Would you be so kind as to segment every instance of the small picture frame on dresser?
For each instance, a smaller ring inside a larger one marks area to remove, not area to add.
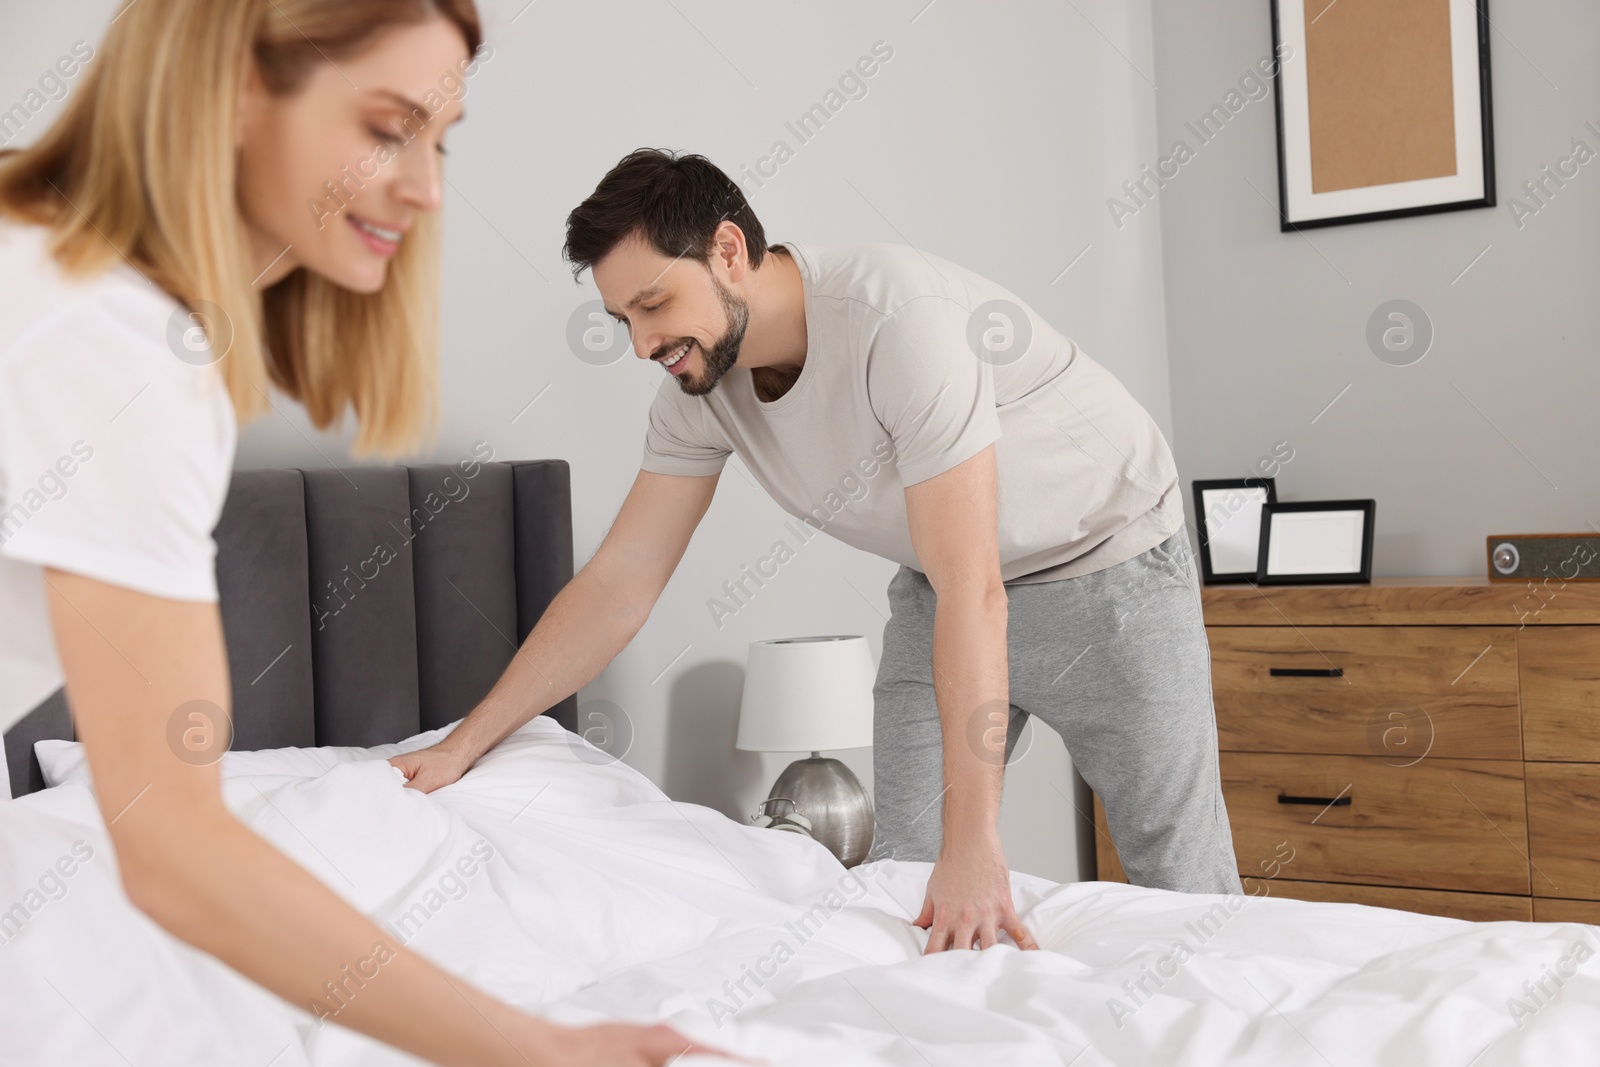
[[[1269,476],[1238,479],[1194,480],[1193,486],[1199,553],[1204,584],[1212,585],[1250,582],[1256,580],[1262,508],[1276,501],[1275,480]]]
[[[1375,500],[1354,500],[1269,503],[1262,506],[1256,581],[1259,585],[1350,583],[1370,583],[1375,519]]]

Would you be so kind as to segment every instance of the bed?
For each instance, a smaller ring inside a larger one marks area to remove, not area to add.
[[[1062,884],[1014,873],[1016,904],[1045,951],[990,950],[921,956],[925,933],[911,926],[931,867],[889,859],[846,870],[821,845],[672,800],[627,764],[608,760],[571,730],[572,702],[529,722],[455,784],[427,796],[406,789],[386,757],[442,737],[486,689],[573,569],[568,466],[546,461],[400,468],[240,472],[218,529],[218,571],[238,723],[222,768],[225,799],[238,816],[414,950],[530,1012],[565,1023],[665,1019],[690,1036],[778,1064],[1334,1064],[1472,1065],[1592,1062],[1600,1021],[1600,928],[1572,924],[1472,923],[1354,905],[1305,903],[1270,896],[1188,896],[1102,882]],[[57,696],[6,735],[15,801],[0,802],[0,1064],[363,1066],[420,1062],[336,1025],[341,995],[291,1007],[163,932],[126,902],[65,706]],[[384,540],[402,548],[391,562],[363,565]]]

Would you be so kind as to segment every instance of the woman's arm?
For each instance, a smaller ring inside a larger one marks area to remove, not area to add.
[[[181,704],[204,699],[230,715],[230,687],[217,605],[160,598],[47,567],[48,604],[71,705],[129,898],[167,931],[215,956],[298,1008],[328,998],[323,986],[381,953],[384,961],[338,1014],[336,1021],[431,1061],[448,1065],[608,1063],[659,1064],[690,1044],[669,1028],[604,1027],[570,1031],[520,1013],[407,951],[380,928],[234,818],[222,802],[218,764],[186,762],[169,745],[169,721]]]

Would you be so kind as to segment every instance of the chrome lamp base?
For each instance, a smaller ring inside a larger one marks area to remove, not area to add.
[[[810,757],[794,761],[777,779],[763,808],[769,811],[768,804],[780,800],[790,800],[795,811],[812,821],[811,837],[823,844],[849,869],[866,860],[874,835],[874,821],[870,798],[854,773],[841,761],[814,753]]]

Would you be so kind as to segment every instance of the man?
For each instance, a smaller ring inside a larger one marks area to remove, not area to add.
[[[1135,883],[1190,892],[1241,892],[1220,785],[1206,641],[1173,458],[1155,423],[1112,376],[1003,288],[945,261],[899,246],[767,246],[763,229],[735,183],[706,159],[642,149],[624,158],[568,217],[565,253],[577,273],[590,268],[608,311],[628,328],[634,350],[669,373],[651,408],[641,471],[597,554],[558,595],[490,694],[440,746],[394,760],[416,787],[427,791],[454,780],[500,740],[595,677],[643,624],[709,505],[725,459],[733,451],[784,509],[848,543],[899,562],[875,689],[875,855],[935,862],[918,925],[931,928],[927,952],[994,945],[1002,929],[1024,948],[1035,944],[1013,909],[997,824],[1004,766],[1029,713],[1060,732],[1084,777],[1102,798],[1121,861]]]

